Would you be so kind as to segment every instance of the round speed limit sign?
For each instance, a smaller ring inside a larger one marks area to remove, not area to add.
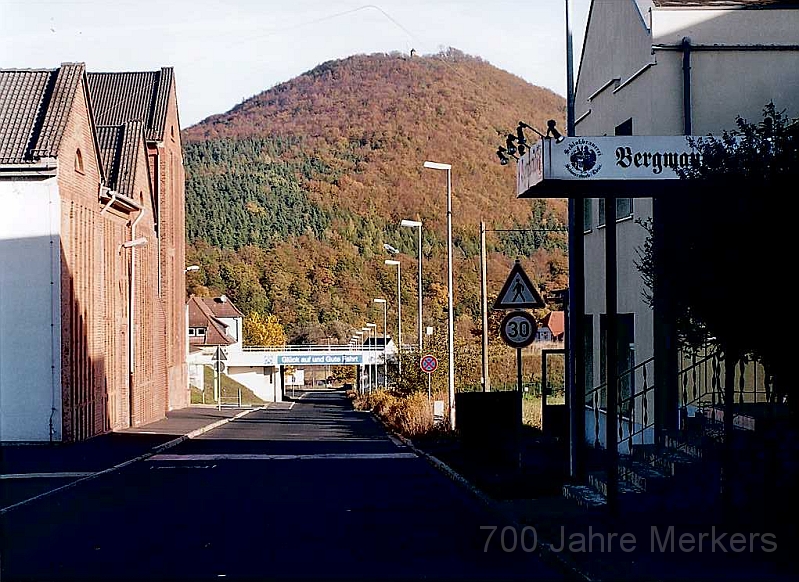
[[[523,348],[528,346],[534,341],[537,329],[536,321],[532,315],[523,311],[512,311],[503,320],[500,327],[500,334],[505,343],[514,348]]]

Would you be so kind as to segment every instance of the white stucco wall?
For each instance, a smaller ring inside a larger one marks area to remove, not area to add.
[[[62,436],[60,309],[60,200],[56,178],[46,180],[24,181],[0,181],[0,441],[60,441]]]
[[[680,135],[684,132],[682,52],[661,49],[657,45],[677,45],[687,36],[693,45],[799,45],[799,10],[699,10],[653,9],[650,0],[631,1],[623,0],[594,0],[587,32],[576,93],[577,136],[614,135],[616,126],[632,117],[634,135]],[[799,51],[747,50],[697,50],[691,52],[691,97],[692,135],[704,135],[734,128],[736,115],[741,115],[751,121],[762,119],[762,109],[770,100],[793,117],[799,116]],[[653,355],[653,316],[641,297],[642,280],[635,266],[636,250],[642,247],[646,233],[634,220],[652,216],[651,198],[634,198],[632,219],[617,224],[618,312],[635,314],[636,361],[640,362]],[[585,237],[586,313],[593,315],[593,366],[594,386],[600,383],[599,347],[600,343],[599,314],[605,312],[605,291],[604,228],[597,228],[599,202],[595,199],[592,204],[592,229]],[[593,434],[593,417],[586,427],[587,439]],[[631,78],[648,63],[654,63],[638,76]],[[610,79],[620,80],[598,92]]]
[[[279,380],[275,373],[274,368],[256,367],[246,367],[242,366],[236,367],[231,366],[227,368],[226,373],[229,377],[250,389],[257,397],[266,402],[273,402],[280,401],[275,397],[279,391],[275,389],[279,386]]]

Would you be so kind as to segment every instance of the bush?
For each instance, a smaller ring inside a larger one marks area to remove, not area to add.
[[[389,389],[378,389],[369,394],[362,395],[353,390],[347,393],[353,403],[353,407],[358,410],[370,410],[380,417],[391,430],[408,437],[418,436],[428,433],[433,430],[433,419],[432,404],[428,402],[426,392],[416,391],[406,395],[398,394]]]

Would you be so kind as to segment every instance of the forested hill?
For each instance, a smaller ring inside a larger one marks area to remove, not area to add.
[[[446,312],[446,181],[444,172],[422,169],[424,160],[451,163],[457,312],[464,330],[479,313],[479,221],[484,220],[490,229],[557,229],[566,224],[565,200],[525,201],[515,199],[515,162],[501,166],[495,151],[520,120],[540,128],[553,118],[562,126],[566,108],[562,97],[451,48],[440,54],[420,57],[397,54],[362,55],[325,63],[294,79],[256,95],[223,114],[213,116],[184,131],[187,178],[187,234],[192,244],[188,257],[204,268],[189,275],[190,292],[226,292],[242,309],[276,314],[288,326],[289,336],[349,336],[348,325],[359,327],[376,318],[372,297],[396,297],[396,272],[384,265],[386,243],[400,249],[403,274],[403,305],[415,302],[416,234],[398,225],[404,217],[424,222],[425,312],[431,326]],[[517,255],[524,255],[527,271],[549,287],[565,285],[565,232],[489,232],[489,278],[497,291]],[[406,309],[403,324],[414,330],[415,311]]]

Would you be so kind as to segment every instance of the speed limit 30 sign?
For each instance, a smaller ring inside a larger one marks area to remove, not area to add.
[[[512,311],[503,320],[500,327],[500,334],[505,343],[514,348],[523,348],[528,346],[534,341],[537,329],[537,323],[532,315],[524,311]]]

